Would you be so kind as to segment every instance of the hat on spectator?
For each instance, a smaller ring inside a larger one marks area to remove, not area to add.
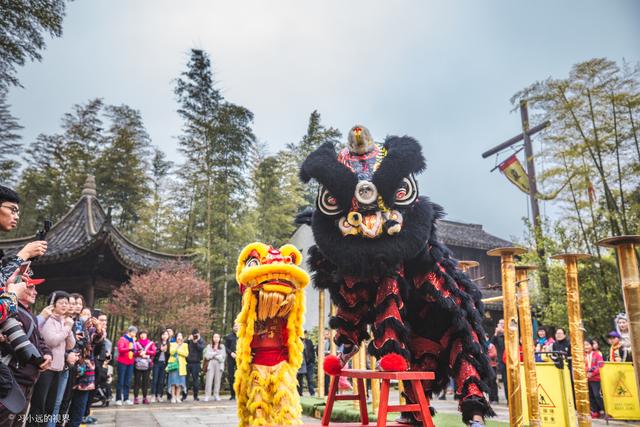
[[[138,328],[136,326],[130,325],[132,326],[129,326],[127,331],[129,332],[133,332],[138,333]]]
[[[612,331],[607,334],[607,337],[614,337],[619,338],[621,337],[619,333],[616,331]]]

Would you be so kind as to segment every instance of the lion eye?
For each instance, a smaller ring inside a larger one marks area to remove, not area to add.
[[[337,215],[341,213],[341,209],[338,205],[336,198],[325,188],[321,186],[318,191],[318,196],[316,202],[317,207],[323,214],[331,216]]]
[[[245,266],[248,267],[252,267],[260,265],[260,261],[256,258],[255,257],[251,257],[245,262]]]
[[[395,199],[395,204],[399,206],[407,206],[411,204],[417,199],[418,193],[417,185],[412,174],[408,177],[404,177],[402,181],[400,187],[396,190]]]

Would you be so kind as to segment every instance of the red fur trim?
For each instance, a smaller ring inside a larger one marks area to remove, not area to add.
[[[408,368],[408,364],[405,358],[396,353],[390,353],[380,358],[380,367],[385,371],[406,371]]]
[[[337,375],[342,371],[342,366],[340,360],[337,356],[333,355],[329,355],[324,358],[323,366],[326,373],[333,376]]]

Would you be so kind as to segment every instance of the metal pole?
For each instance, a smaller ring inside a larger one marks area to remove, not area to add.
[[[529,425],[531,427],[541,426],[540,415],[540,411],[538,401],[537,380],[535,360],[534,354],[535,348],[533,340],[533,333],[530,304],[528,285],[528,271],[537,268],[533,266],[516,266],[516,277],[518,292],[518,308],[522,346],[526,387],[526,392],[528,405]]]
[[[318,336],[318,366],[317,370],[318,378],[318,394],[321,398],[325,395],[324,378],[324,332],[325,310],[325,294],[324,290],[319,290],[319,301]]]
[[[634,246],[640,244],[640,235],[628,235],[609,238],[599,241],[597,245],[615,248],[618,259],[620,278],[624,299],[625,309],[629,320],[629,324],[632,353],[634,356],[634,364],[633,364],[639,395],[640,393],[640,369],[637,360],[640,359],[640,343],[640,275],[638,267],[638,262]]]
[[[503,304],[505,327],[505,344],[508,398],[510,426],[521,427],[524,423],[520,384],[518,340],[518,324],[515,289],[516,277],[514,259],[514,255],[519,255],[528,252],[524,249],[515,247],[507,247],[490,250],[486,253],[490,256],[501,256]]]
[[[578,282],[578,277],[577,260],[590,257],[585,254],[560,254],[552,257],[554,259],[564,260],[565,265],[567,301],[572,364],[576,406],[578,418],[578,425],[581,427],[586,427],[592,425],[584,355],[584,328],[582,320]]]

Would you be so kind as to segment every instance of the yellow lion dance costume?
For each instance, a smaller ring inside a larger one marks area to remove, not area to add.
[[[242,308],[236,320],[239,326],[237,349],[237,369],[234,385],[238,401],[239,426],[293,425],[300,424],[301,407],[297,390],[296,374],[302,363],[303,345],[301,340],[305,302],[303,288],[309,283],[310,277],[300,266],[302,255],[293,245],[286,245],[278,249],[262,243],[252,243],[243,249],[238,259],[236,278],[242,294]]]

